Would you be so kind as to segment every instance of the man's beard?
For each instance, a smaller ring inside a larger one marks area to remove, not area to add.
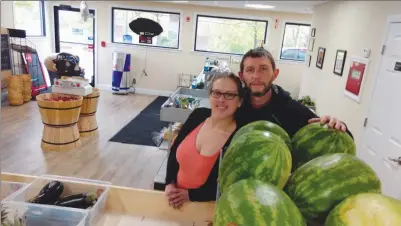
[[[254,92],[252,91],[251,87],[248,88],[251,96],[256,97],[261,97],[268,93],[270,90],[272,86],[272,83],[268,83],[270,84],[266,85],[262,91]]]

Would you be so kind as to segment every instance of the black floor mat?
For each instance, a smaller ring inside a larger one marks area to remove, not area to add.
[[[161,144],[156,144],[152,138],[152,134],[156,132],[160,132],[163,128],[168,126],[168,122],[164,122],[160,121],[160,109],[163,103],[167,101],[168,97],[159,96],[150,104],[142,111],[138,115],[115,135],[115,136],[110,139],[110,141],[115,142],[131,144],[150,146],[158,146]]]

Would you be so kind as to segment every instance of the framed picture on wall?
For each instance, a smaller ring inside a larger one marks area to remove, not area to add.
[[[310,38],[309,40],[308,51],[313,52],[314,43],[315,39],[314,38]]]
[[[317,28],[312,28],[311,31],[311,37],[315,37],[316,29]]]
[[[310,67],[311,61],[311,57],[312,57],[309,53],[306,57],[306,61],[305,59],[306,65],[308,67]]]
[[[345,50],[337,50],[335,61],[333,72],[333,73],[337,75],[342,76],[344,68],[344,66],[346,58],[347,51]]]
[[[316,67],[317,67],[321,69],[322,69],[324,61],[325,53],[326,49],[327,48],[319,47],[317,57],[316,63]]]

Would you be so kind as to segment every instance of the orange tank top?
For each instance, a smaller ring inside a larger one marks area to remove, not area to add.
[[[198,127],[193,130],[182,142],[177,149],[176,157],[179,164],[179,168],[177,178],[177,187],[185,189],[196,189],[203,185],[206,181],[219,155],[221,150],[217,152],[211,156],[205,156],[200,154],[196,147],[196,139],[200,129],[204,123],[201,123]]]

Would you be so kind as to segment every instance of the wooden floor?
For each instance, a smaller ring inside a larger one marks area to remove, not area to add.
[[[134,187],[148,189],[152,189],[154,179],[167,153],[156,147],[141,146],[118,143],[107,141],[112,137],[131,120],[144,108],[155,99],[155,96],[139,95],[115,95],[107,91],[101,91],[100,99],[97,114],[97,120],[100,134],[95,138],[82,138],[82,146],[75,150],[60,152],[44,152],[40,148],[43,126],[36,101],[32,101],[21,106],[1,106],[1,113],[0,134],[1,168],[2,172],[20,173],[33,175],[50,174],[110,181],[114,185]]]

